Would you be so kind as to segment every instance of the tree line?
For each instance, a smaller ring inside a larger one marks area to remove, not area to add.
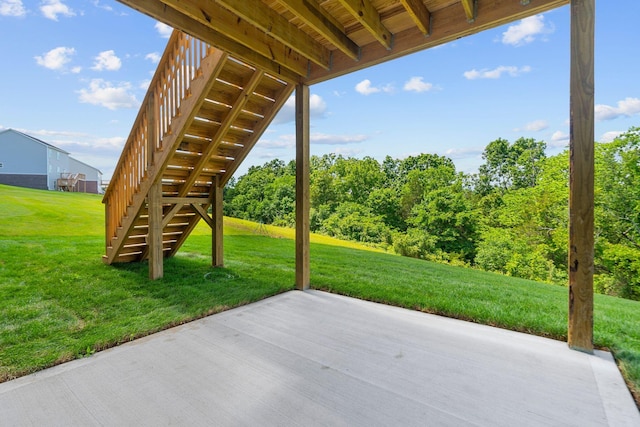
[[[477,268],[523,278],[559,284],[567,284],[569,151],[548,158],[545,154],[546,143],[529,138],[521,138],[512,143],[500,138],[486,145],[482,157],[484,162],[475,175],[457,171],[451,159],[434,154],[422,154],[397,160],[388,155],[381,163],[370,157],[360,159],[332,154],[311,157],[310,193],[311,199],[311,231],[391,249],[401,255]],[[595,264],[594,287],[597,292],[640,300],[640,128],[632,128],[612,142],[595,144]],[[260,166],[252,166],[244,176],[230,182],[225,189],[225,214],[266,224],[295,226],[295,163],[275,159]]]

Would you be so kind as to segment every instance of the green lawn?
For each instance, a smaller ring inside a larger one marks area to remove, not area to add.
[[[176,257],[165,261],[165,279],[148,281],[146,264],[103,265],[100,258],[104,252],[103,207],[98,196],[28,190],[0,185],[0,382],[78,357],[193,319],[293,289],[294,277],[294,247],[292,230],[260,226],[249,222],[229,219],[225,221],[225,269],[214,269],[209,266],[211,245],[208,228],[199,225]],[[312,287],[356,297],[565,340],[567,319],[567,288],[473,270],[395,256],[322,236],[313,236],[311,249]],[[640,390],[640,303],[596,294],[595,305],[595,345],[612,350],[631,387]]]

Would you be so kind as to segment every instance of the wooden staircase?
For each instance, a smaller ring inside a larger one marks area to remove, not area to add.
[[[106,255],[102,258],[106,264],[138,261],[168,257],[176,253],[201,218],[217,231],[221,246],[222,189],[294,90],[295,85],[247,64],[176,29],[172,35],[141,107],[104,197],[106,232]],[[163,276],[161,264],[159,273],[154,278]],[[214,253],[214,264],[221,264],[221,259],[216,262]],[[207,212],[212,207],[212,216]]]

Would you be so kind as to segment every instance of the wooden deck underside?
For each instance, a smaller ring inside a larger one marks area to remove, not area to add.
[[[569,350],[565,343],[533,336],[314,291],[305,292],[293,291],[156,334],[82,359],[0,385],[0,412],[6,425],[119,425],[318,426],[538,426],[561,425],[588,426],[640,426],[640,415],[609,352],[590,355]]]

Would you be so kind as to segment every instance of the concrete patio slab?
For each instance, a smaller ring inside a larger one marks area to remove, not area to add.
[[[527,426],[570,425],[579,426],[640,426],[640,414],[610,354],[598,350],[594,356],[572,351],[562,342],[316,291],[294,291],[202,319],[72,362],[0,384],[0,426],[136,425],[307,426],[412,426]]]

